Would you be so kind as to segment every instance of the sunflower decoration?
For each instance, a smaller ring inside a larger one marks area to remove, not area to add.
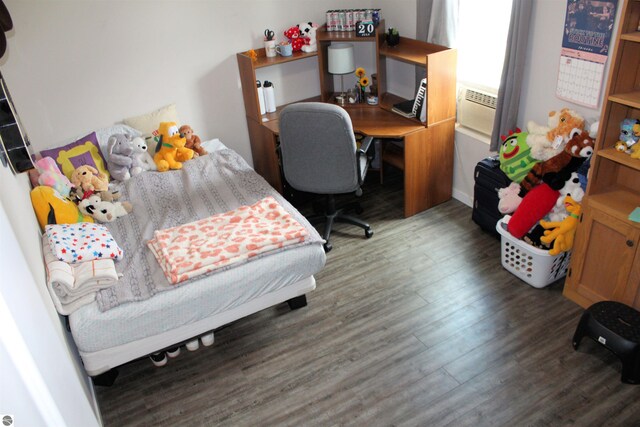
[[[367,86],[369,86],[370,82],[369,78],[367,77],[365,69],[361,67],[358,67],[355,72],[356,77],[358,77],[357,86],[359,90],[361,102],[364,100],[364,94]]]

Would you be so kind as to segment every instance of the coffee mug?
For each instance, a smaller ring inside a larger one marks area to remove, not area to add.
[[[275,47],[276,52],[282,56],[291,56],[293,52],[292,51],[292,45],[289,43],[285,44],[281,44]]]
[[[266,57],[275,57],[276,55],[276,41],[274,40],[265,40],[264,43],[265,53]]]

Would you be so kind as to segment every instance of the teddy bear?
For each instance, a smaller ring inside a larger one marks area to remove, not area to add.
[[[80,212],[91,217],[96,221],[102,223],[115,221],[118,218],[126,215],[132,211],[132,205],[128,202],[110,202],[102,200],[99,194],[95,193],[85,198],[78,205]]]
[[[50,157],[45,157],[35,162],[35,167],[39,174],[38,179],[39,184],[51,187],[58,191],[62,196],[67,197],[73,188],[73,185],[65,175],[61,173],[55,161]]]
[[[303,38],[307,38],[305,44],[300,48],[304,52],[316,52],[317,50],[316,32],[318,27],[318,25],[311,22],[304,23],[298,24],[299,31]]]
[[[201,141],[199,136],[195,135],[192,128],[188,125],[182,125],[179,129],[180,134],[184,136],[186,140],[185,147],[190,149],[194,151],[194,157],[196,157],[208,154],[206,150],[201,146]]]
[[[148,147],[143,137],[134,137],[131,143],[133,150],[131,157],[132,159],[131,176],[136,175],[142,172],[157,169],[156,165],[151,156],[147,151]]]
[[[80,188],[84,191],[104,191],[108,190],[108,177],[103,173],[99,173],[97,169],[88,165],[83,165],[74,170],[71,177],[71,181],[74,186]]]
[[[161,172],[167,171],[170,169],[182,169],[182,162],[193,158],[194,151],[185,147],[186,139],[180,135],[178,125],[174,122],[161,122],[158,130],[159,136],[158,149],[154,157],[154,160],[157,166],[157,170]]]
[[[133,162],[133,152],[132,137],[127,134],[112,134],[108,140],[108,159],[107,163],[109,172],[114,179],[120,181],[125,181],[131,177],[131,170]]]
[[[288,39],[292,46],[292,51],[294,52],[301,51],[303,45],[305,45],[305,40],[301,34],[299,29],[297,25],[291,27],[283,32],[284,36]]]
[[[542,161],[548,160],[562,151],[566,143],[570,139],[569,135],[572,129],[577,128],[581,130],[584,128],[584,119],[576,112],[565,107],[559,111],[550,111],[547,126],[540,125],[530,120],[527,125],[528,133],[526,141],[531,149],[531,156],[535,159]]]
[[[559,172],[569,165],[573,158],[587,159],[593,154],[594,145],[594,141],[590,136],[588,131],[575,128],[570,132],[570,138],[563,150],[555,156],[545,161],[535,164],[520,184],[526,191],[530,190],[541,182],[546,174]]]

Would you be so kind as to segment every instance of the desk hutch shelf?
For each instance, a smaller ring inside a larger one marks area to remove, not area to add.
[[[620,301],[640,310],[640,223],[629,220],[629,214],[640,205],[640,159],[633,159],[627,154],[616,151],[613,147],[619,138],[621,121],[626,118],[640,119],[640,33],[638,29],[640,22],[640,0],[623,0],[621,4],[621,16],[608,80],[604,106],[601,118],[586,194],[583,200],[583,213],[578,227],[570,266],[564,288],[564,295],[585,308],[594,303],[605,300]]]
[[[394,164],[400,164],[404,172],[404,215],[410,216],[450,199],[452,191],[455,114],[456,110],[456,67],[457,55],[454,49],[402,37],[399,44],[393,48],[385,44],[385,24],[383,19],[371,37],[356,37],[354,32],[328,32],[324,26],[317,30],[318,51],[311,53],[296,52],[290,57],[267,58],[264,49],[256,49],[257,57],[255,61],[245,52],[238,53],[237,57],[254,167],[272,186],[285,195],[286,182],[283,178],[277,153],[278,135],[278,116],[284,105],[278,106],[275,113],[260,115],[256,81],[256,70],[313,57],[317,59],[320,94],[315,97],[296,101],[334,102],[335,97],[334,76],[328,72],[327,59],[328,48],[333,42],[374,43],[379,105],[358,104],[344,106],[351,118],[355,131],[364,135],[385,139],[403,139],[405,148]],[[424,67],[427,86],[425,99],[427,120],[424,124],[417,119],[408,119],[390,111],[393,105],[406,99],[387,91],[387,60],[393,60]]]

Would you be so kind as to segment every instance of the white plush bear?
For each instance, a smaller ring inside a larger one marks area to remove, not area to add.
[[[313,52],[317,51],[316,33],[318,25],[311,22],[307,22],[305,23],[297,24],[300,31],[300,37],[307,38],[309,43],[304,45],[300,48],[304,52]]]
[[[565,183],[562,189],[559,190],[560,194],[555,205],[549,213],[548,215],[549,221],[556,222],[560,222],[568,216],[568,213],[565,207],[565,199],[566,195],[570,195],[572,199],[580,203],[584,196],[584,191],[581,186],[579,177],[577,173],[573,172],[570,177]]]
[[[145,141],[142,137],[135,137],[132,142],[133,148],[133,152],[132,157],[133,161],[131,169],[131,175],[136,175],[144,171],[157,170],[157,167],[151,156],[147,150],[147,145]]]

